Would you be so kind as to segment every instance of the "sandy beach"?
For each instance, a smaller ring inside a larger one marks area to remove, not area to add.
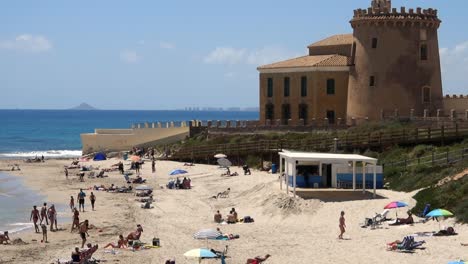
[[[468,248],[459,244],[468,242],[468,229],[466,225],[455,224],[454,219],[442,221],[441,226],[454,226],[458,235],[449,237],[416,237],[417,241],[425,239],[424,250],[417,250],[412,254],[387,251],[385,244],[418,232],[438,231],[439,223],[432,221],[405,226],[389,226],[385,223],[379,229],[360,228],[365,218],[382,211],[384,206],[394,200],[405,201],[412,207],[416,202],[411,198],[414,194],[381,190],[377,192],[383,199],[358,200],[339,202],[324,202],[317,200],[292,199],[279,189],[278,175],[252,170],[252,175],[243,175],[241,168],[232,168],[231,172],[237,171],[241,176],[229,177],[219,176],[224,172],[215,165],[199,165],[184,167],[182,163],[166,161],[157,161],[155,174],[151,173],[151,166],[148,162],[142,166],[142,175],[155,190],[155,208],[147,210],[141,208],[133,193],[125,194],[94,191],[97,198],[95,211],[90,211],[90,202],[86,199],[86,212],[80,214],[80,221],[87,219],[96,227],[89,231],[88,242],[101,246],[93,257],[112,263],[163,263],[168,259],[175,259],[177,263],[196,263],[195,259],[183,257],[184,252],[194,248],[207,247],[220,250],[229,245],[226,263],[243,264],[249,258],[269,254],[273,255],[264,263],[279,264],[294,263],[446,263],[451,260],[468,259]],[[19,163],[22,170],[8,173],[22,178],[29,187],[47,197],[47,201],[37,201],[38,206],[43,203],[68,205],[70,195],[76,196],[80,188],[86,189],[89,198],[90,187],[103,184],[108,186],[112,183],[118,186],[126,185],[123,177],[117,171],[106,173],[110,177],[87,179],[81,183],[76,175],[77,170],[70,170],[69,179],[65,178],[63,167],[70,164],[71,160],[47,160],[43,163],[24,163],[20,161],[2,160],[0,168],[7,168],[8,164]],[[60,231],[48,233],[49,243],[41,243],[42,234],[34,234],[33,229],[9,235],[11,239],[20,238],[28,245],[0,245],[0,263],[53,263],[60,259],[70,259],[70,255],[75,246],[80,246],[81,240],[78,234],[70,232],[71,222],[58,223]],[[161,248],[136,251],[117,249],[118,254],[107,253],[102,247],[110,242],[116,243],[119,234],[125,235],[135,230],[138,223],[145,228],[140,240],[150,243],[155,236],[161,240]],[[159,187],[167,184],[169,171],[179,168],[185,169],[192,180],[192,190],[171,190]],[[225,233],[239,234],[240,238],[228,241],[196,240],[191,236],[200,229],[217,227]],[[247,224],[220,225],[213,222],[213,214],[218,210],[225,216],[233,206],[240,216],[251,216],[256,222]],[[344,209],[347,227],[343,241],[337,238],[339,233],[338,222],[339,214]],[[119,161],[117,158],[98,162],[82,162],[93,167],[108,168]],[[217,199],[210,197],[231,187],[230,197]],[[203,260],[202,263],[220,263],[220,260]],[[404,217],[406,209],[399,209],[398,214]],[[67,217],[72,217],[71,211],[66,211]],[[128,169],[129,161],[123,161]],[[393,210],[389,216],[396,216]]]

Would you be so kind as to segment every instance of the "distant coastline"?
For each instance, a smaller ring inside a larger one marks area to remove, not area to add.
[[[71,110],[100,110],[86,103],[81,103],[81,104],[75,107],[68,109]]]

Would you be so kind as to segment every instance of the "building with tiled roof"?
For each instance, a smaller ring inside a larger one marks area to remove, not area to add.
[[[435,115],[438,109],[443,108],[441,75],[437,31],[441,22],[437,15],[437,9],[420,9],[392,8],[390,0],[373,0],[369,9],[356,9],[350,23],[354,33],[334,35],[308,45],[308,55],[285,60],[258,67],[260,88],[260,120],[261,124],[307,125],[319,120],[335,123],[340,120],[344,122],[352,120],[377,120],[383,117],[397,113],[402,116],[418,115]]]

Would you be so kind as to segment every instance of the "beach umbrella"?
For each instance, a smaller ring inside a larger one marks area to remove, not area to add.
[[[176,170],[172,170],[169,174],[170,175],[178,175],[188,173],[186,170],[178,169],[174,169]]]
[[[223,158],[227,158],[227,155],[220,153],[215,155],[214,154],[214,158],[220,159]]]
[[[466,263],[462,260],[458,260],[460,261],[451,261],[447,263],[449,264],[464,264]]]
[[[134,155],[135,156],[131,156],[130,159],[131,161],[136,162],[138,162],[142,159],[138,156]]]
[[[227,159],[225,158],[221,158],[217,160],[218,164],[223,167],[229,167],[233,164]]]
[[[222,236],[222,233],[218,231],[215,229],[202,229],[195,233],[193,236],[196,239],[215,239],[218,237]]]
[[[204,258],[214,258],[218,256],[212,252],[208,249],[204,248],[196,248],[198,249],[193,249],[186,252],[184,254],[185,257],[197,258],[199,259],[199,263],[201,263],[201,259]]]
[[[400,201],[394,201],[390,203],[385,206],[384,209],[394,209],[402,207],[405,207],[409,205],[405,203]],[[396,218],[397,216],[397,211],[396,213]]]
[[[438,218],[439,217],[448,217],[453,216],[453,212],[452,214],[450,211],[443,209],[434,209],[425,216],[427,218],[434,217]],[[439,223],[439,231],[440,229],[440,221]]]
[[[142,185],[137,187],[136,186],[135,190],[142,191],[149,190],[153,190],[153,188],[149,186],[145,185]]]

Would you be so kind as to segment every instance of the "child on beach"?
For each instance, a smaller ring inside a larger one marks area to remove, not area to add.
[[[343,239],[343,235],[345,232],[345,227],[346,227],[344,215],[345,215],[345,212],[343,211],[341,211],[341,216],[339,220],[339,222],[340,234],[338,238],[341,239]]]
[[[30,221],[33,220],[34,225],[35,229],[35,232],[38,233],[39,233],[39,228],[37,224],[38,221],[40,216],[39,216],[40,214],[38,209],[37,211],[37,206],[35,205],[34,204],[33,209],[31,212]]]
[[[72,233],[75,227],[78,229],[79,229],[79,212],[75,207],[74,210],[73,220],[72,224],[71,231]]]
[[[74,204],[74,198],[72,195],[70,198],[70,203],[69,203],[71,211],[74,212],[75,207]]]
[[[4,234],[0,234],[0,245],[2,245],[5,241],[5,244],[9,244],[10,239],[9,236],[8,231],[5,231]]]
[[[45,224],[41,224],[41,226],[43,237],[42,241],[45,243],[48,243],[47,238],[47,226]]]

